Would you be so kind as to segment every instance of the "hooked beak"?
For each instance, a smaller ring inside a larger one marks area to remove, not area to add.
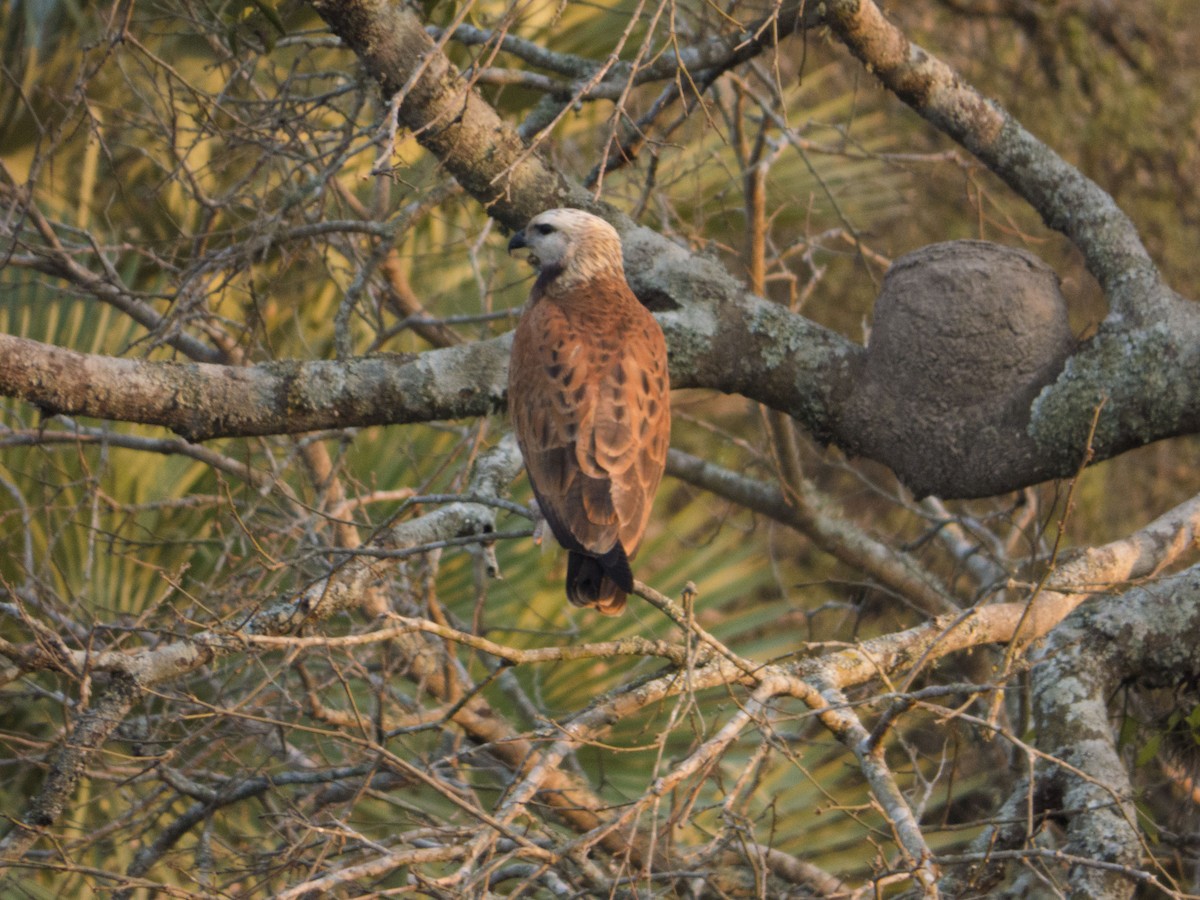
[[[522,230],[515,233],[510,240],[508,244],[508,251],[510,255],[515,255],[518,259],[523,259],[536,269],[540,268],[540,264],[537,258],[533,253],[526,239],[526,232]]]

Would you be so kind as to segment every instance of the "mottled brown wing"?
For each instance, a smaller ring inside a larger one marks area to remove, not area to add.
[[[585,474],[609,483],[608,498],[616,515],[621,544],[631,558],[639,546],[651,512],[652,503],[665,467],[670,432],[669,391],[666,344],[661,330],[651,314],[629,293],[620,316],[613,316],[611,331],[595,343],[593,369],[598,372],[596,403],[581,416],[577,448],[580,467]]]
[[[515,429],[541,509],[561,545],[599,555],[611,550],[618,541],[631,557],[641,541],[665,464],[670,426],[666,347],[660,327],[621,281],[590,284],[583,311],[571,318],[554,303],[543,300],[528,310],[517,327],[510,370],[510,409]]]
[[[533,305],[522,317],[515,332],[509,375],[509,409],[514,428],[539,506],[560,545],[598,555],[609,551],[618,541],[618,524],[607,477],[597,473],[586,474],[581,470],[576,449],[581,419],[592,411],[599,386],[590,364],[591,356],[578,331],[559,307],[544,300]]]

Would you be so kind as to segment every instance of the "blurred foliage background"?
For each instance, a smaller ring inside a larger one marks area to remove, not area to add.
[[[530,273],[506,255],[504,236],[408,134],[392,135],[376,88],[307,6],[290,1],[92,5],[61,0],[14,0],[1,6],[0,138],[6,243],[0,263],[0,329],[89,353],[184,360],[188,335],[225,363],[412,352],[509,331],[529,289]],[[347,523],[362,536],[430,509],[426,496],[463,493],[474,461],[505,432],[504,418],[189,445],[155,429],[54,416],[0,401],[0,637],[27,641],[29,616],[75,646],[138,647],[240,619],[345,562]],[[440,792],[388,769],[358,738],[382,728],[389,748],[491,809],[513,776],[444,719],[453,700],[410,676],[384,643],[361,650],[295,649],[228,659],[150,697],[97,759],[54,841],[4,881],[4,896],[82,896],[126,887],[125,875],[209,896],[262,896],[404,834],[449,835],[473,821]],[[812,32],[721,78],[697,105],[646,120],[636,159],[598,171],[614,141],[629,141],[665,85],[634,87],[619,111],[608,100],[574,104],[537,143],[552,163],[651,227],[749,273],[747,175],[765,174],[765,295],[859,341],[869,334],[872,303],[889,261],[931,241],[973,237],[1029,248],[1058,270],[1080,335],[1103,318],[1103,299],[1070,246],[978,165],[881,90],[844,51]],[[1191,57],[1200,25],[1184,4],[926,0],[889,11],[906,30],[1108,190],[1136,222],[1169,283],[1195,297],[1200,239],[1200,72]],[[700,622],[743,656],[768,661],[913,625],[924,614],[800,533],[682,481],[667,478],[635,570],[641,579],[674,596],[693,581]],[[1200,444],[1193,437],[1156,444],[1085,472],[1066,510],[1063,484],[947,508],[915,503],[879,465],[848,460],[799,436],[804,474],[837,516],[917,558],[969,604],[999,591],[931,537],[949,520],[1002,572],[1027,580],[1043,566],[1059,533],[1076,548],[1122,536],[1200,488]],[[845,878],[869,879],[894,865],[894,841],[841,748],[796,706],[783,705],[659,811],[678,843],[712,849],[736,836],[795,854]],[[532,647],[670,634],[670,624],[644,605],[613,621],[570,610],[561,593],[565,556],[524,536],[495,545],[503,580],[487,579],[479,548],[435,550],[399,564],[387,589],[398,605],[514,646]],[[499,29],[587,61],[656,53],[763,13],[747,5],[598,3],[426,3],[429,25]],[[980,732],[915,711],[889,753],[938,850],[960,846],[976,833],[1020,765]],[[718,730],[740,701],[733,691],[713,691],[642,709],[568,762],[615,809]],[[515,733],[531,733],[659,670],[655,659],[596,659],[499,669],[489,656],[458,649],[455,676],[508,715]],[[87,683],[41,672],[10,682],[0,695],[0,807],[13,817],[42,780],[51,751],[86,698]],[[676,395],[673,446],[769,484],[778,482],[778,450],[760,409],[741,398],[687,391]],[[511,122],[536,114],[543,99],[519,58],[449,39],[446,51]],[[1142,758],[1147,817],[1165,829],[1195,829],[1194,807],[1179,805],[1168,764]],[[429,880],[455,870],[448,861],[385,872],[358,888],[437,891]],[[927,676],[950,684],[992,664],[983,652]],[[372,628],[369,616],[351,613],[320,627],[335,636]],[[553,889],[512,875],[490,889],[549,897]],[[1163,730],[1130,716],[1131,753]],[[561,841],[564,826],[545,820],[530,833]],[[524,518],[506,514],[502,529],[528,531]],[[20,214],[22,191],[44,219]],[[530,501],[523,476],[511,496]]]

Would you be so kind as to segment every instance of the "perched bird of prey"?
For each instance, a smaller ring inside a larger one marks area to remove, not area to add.
[[[558,542],[569,551],[566,590],[572,604],[595,608],[607,615],[621,614],[634,582],[629,562],[641,542],[666,462],[670,429],[667,351],[662,331],[650,312],[638,302],[625,280],[619,235],[606,221],[580,210],[561,208],[540,213],[509,241],[509,252],[525,247],[539,273],[515,332],[509,375],[508,408],[538,504]]]

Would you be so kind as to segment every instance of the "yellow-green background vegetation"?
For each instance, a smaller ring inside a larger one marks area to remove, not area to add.
[[[387,251],[423,307],[469,340],[507,332],[529,288],[529,271],[504,253],[507,238],[407,134],[390,141],[378,92],[308,7],[294,3],[142,3],[116,7],[29,0],[1,5],[0,149],[6,185],[31,191],[80,267],[124,281],[162,321],[153,332],[17,251],[0,262],[0,329],[93,354],[180,360],[169,338],[185,331],[248,362],[427,350],[379,284]],[[504,434],[504,418],[205,443],[202,454],[161,430],[93,420],[46,419],[30,405],[0,402],[0,637],[26,640],[18,609],[28,601],[76,647],[90,632],[108,648],[141,646],[242,618],[340,564],[323,494],[301,449],[323,443],[351,502],[338,511],[364,534],[431,508],[411,498],[464,491],[471,462]],[[974,236],[1033,250],[1060,272],[1076,330],[1085,335],[1104,315],[1103,299],[1071,248],[982,168],[884,92],[839,48],[813,32],[718,83],[701,110],[603,179],[602,197],[653,227],[746,272],[745,171],[767,107],[793,130],[766,127],[767,295],[857,340],[869,331],[872,303],[888,261],[929,242]],[[116,873],[194,802],[151,773],[165,766],[213,787],[230,778],[347,768],[347,782],[375,765],[334,711],[407,724],[388,746],[411,761],[438,765],[493,803],[507,778],[451,729],[439,727],[440,706],[396,669],[383,645],[364,651],[282,651],[225,660],[148,700],[100,755],[43,867],[18,874],[23,897],[81,896],[113,886],[87,868]],[[901,25],[1103,186],[1133,218],[1170,284],[1195,297],[1200,239],[1200,71],[1184,62],[1200,36],[1195,11],[1165,0],[1126,4],[1105,24],[1082,2],[1031,3],[1032,17],[971,14],[933,0],[893,10]],[[700,622],[743,656],[764,661],[913,625],[922,615],[787,528],[668,477],[636,566],[638,577],[672,596],[694,581]],[[895,848],[840,747],[798,708],[741,742],[662,811],[679,817],[675,840],[700,844],[735,821],[756,839],[850,877],[867,877]],[[301,877],[321,856],[416,828],[457,828],[462,811],[420,784],[386,783],[343,793],[284,783],[250,801],[223,806],[182,838],[146,876],[191,890],[265,895]],[[1161,443],[1088,470],[1066,510],[1063,484],[955,506],[983,548],[1020,579],[1034,575],[1062,529],[1068,548],[1120,537],[1200,488],[1200,443],[1187,438]],[[477,550],[452,548],[407,562],[391,590],[497,642],[529,647],[670,633],[669,623],[642,605],[611,621],[570,609],[562,598],[563,554],[518,536],[495,545],[503,580],[484,579]],[[1001,793],[989,777],[1008,762],[981,734],[916,713],[894,748],[894,766],[918,795],[938,849],[967,841]],[[719,727],[740,700],[733,692],[711,692],[625,720],[576,760],[606,801],[618,807]],[[978,588],[929,537],[930,521],[883,468],[803,442],[805,471],[841,514],[916,556],[969,599]],[[11,682],[0,694],[0,808],[13,817],[42,780],[50,753],[81,699],[77,680],[39,673]],[[661,665],[637,658],[522,666],[492,679],[482,691],[522,729],[539,728]],[[675,396],[674,446],[770,483],[777,473],[761,411],[743,398],[688,391]],[[603,61],[626,26],[633,2],[617,4],[531,3],[510,29],[555,51]],[[609,101],[570,108],[539,149],[571,178],[587,179],[615,130]],[[480,88],[504,115],[518,122],[540,99],[533,90],[483,81]],[[721,17],[704,3],[674,5],[681,40]],[[505,3],[474,2],[464,20],[485,29],[504,21]],[[370,623],[351,613],[319,626],[325,634],[359,632]],[[456,64],[516,65],[451,43]],[[951,681],[993,662],[980,654],[933,676]],[[460,665],[483,682],[495,661],[463,651]],[[461,4],[427,4],[432,24],[455,21]],[[660,88],[633,91],[629,112],[644,114]],[[636,53],[651,27],[645,14],[621,52]],[[528,521],[505,513],[500,529],[526,532]],[[1149,801],[1151,816],[1169,822],[1172,806]],[[400,887],[403,870],[372,886]],[[529,502],[523,476],[511,496]]]

